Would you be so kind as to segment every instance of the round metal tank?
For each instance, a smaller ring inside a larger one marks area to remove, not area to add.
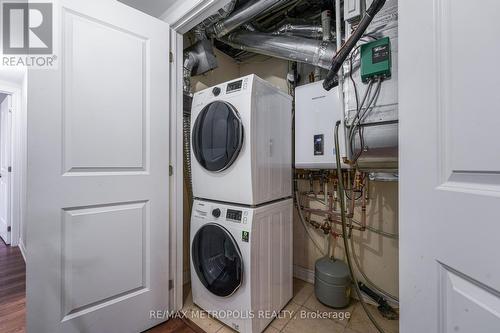
[[[316,261],[315,268],[315,294],[318,300],[325,305],[334,308],[344,308],[348,306],[350,302],[351,288],[351,280],[348,266],[342,260],[334,260],[325,257]]]

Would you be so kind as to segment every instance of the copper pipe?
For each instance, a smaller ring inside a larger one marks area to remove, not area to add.
[[[311,214],[325,216],[329,216],[336,215],[336,219],[334,218],[330,220],[330,222],[337,225],[341,225],[341,224],[340,220],[339,222],[340,214],[332,212],[324,211],[322,210],[309,208],[305,207],[301,207],[301,209]],[[349,224],[349,229],[353,230],[364,231],[365,231],[366,228],[361,227],[363,226],[352,225],[352,222],[350,226]],[[323,225],[318,222],[314,222],[318,224],[314,227],[319,228]],[[309,216],[309,220],[312,221],[312,220]],[[306,218],[306,221],[308,221],[308,218]]]
[[[362,227],[365,228],[366,228],[367,216],[367,212],[366,214],[367,209],[367,205],[365,191],[367,189],[363,188],[362,191],[362,196],[361,215],[361,219]],[[366,183],[366,179],[362,181]]]

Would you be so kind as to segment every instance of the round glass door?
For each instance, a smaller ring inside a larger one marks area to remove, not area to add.
[[[244,135],[242,123],[237,111],[231,104],[221,101],[216,101],[205,106],[198,116],[194,125],[192,140],[193,152],[197,160],[206,170],[214,172],[219,172],[229,168],[236,159],[242,147]]]
[[[193,240],[192,247],[192,259],[195,270],[199,279],[208,290],[214,294],[221,297],[226,297],[231,295],[241,286],[243,275],[243,263],[240,251],[234,239],[228,231],[219,225],[213,224],[208,224],[199,229]]]

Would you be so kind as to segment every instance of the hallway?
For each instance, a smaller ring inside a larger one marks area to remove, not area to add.
[[[25,332],[25,263],[19,248],[15,247],[6,246],[4,242],[0,238],[0,333],[12,333]]]

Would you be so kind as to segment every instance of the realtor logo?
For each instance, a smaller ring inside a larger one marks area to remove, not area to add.
[[[30,3],[8,2],[3,4],[2,26],[3,34],[3,55],[45,55],[53,53],[53,7],[52,3]]]

